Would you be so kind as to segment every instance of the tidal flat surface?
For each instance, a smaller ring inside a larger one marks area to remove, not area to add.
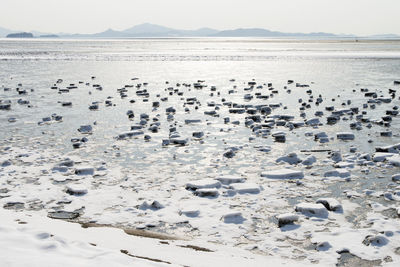
[[[342,41],[237,39],[137,39],[127,40],[0,40],[0,200],[2,208],[76,222],[148,230],[184,239],[197,240],[239,248],[263,255],[326,265],[345,264],[346,261],[367,264],[395,265],[400,263],[400,174],[399,94],[400,86],[400,41]]]

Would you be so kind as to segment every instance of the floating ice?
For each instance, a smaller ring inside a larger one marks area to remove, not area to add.
[[[203,179],[190,182],[186,183],[186,189],[193,190],[205,188],[217,188],[221,187],[221,183],[218,181],[213,179],[207,178],[205,179]]]
[[[298,164],[302,162],[302,159],[299,158],[296,153],[292,152],[286,156],[281,157],[276,160],[277,163],[281,162],[285,162],[292,165],[294,164]]]
[[[291,213],[284,213],[286,214],[281,214],[277,216],[278,222],[278,226],[281,227],[286,226],[284,225],[295,223],[293,222],[298,221],[299,217],[298,215]]]
[[[336,134],[337,138],[337,139],[342,140],[353,140],[355,139],[355,135],[353,133],[349,132],[340,132]]]
[[[87,189],[84,185],[80,184],[71,184],[67,186],[67,188],[66,192],[71,195],[75,195],[79,196],[82,195],[87,194],[88,190]]]
[[[230,212],[232,213],[228,213],[222,216],[222,220],[226,223],[241,224],[245,219],[243,217],[241,212]]]
[[[318,204],[308,203],[307,203],[304,202],[297,205],[296,204],[295,211],[300,212],[307,216],[326,217],[328,216],[328,212],[324,205],[319,203]]]
[[[260,186],[254,183],[232,183],[231,185],[230,183],[230,188],[241,194],[249,193],[256,194],[260,192]]]
[[[333,170],[327,171],[324,173],[324,177],[340,177],[345,178],[343,177],[348,177],[350,176],[350,172],[348,170],[344,169],[337,169]]]
[[[220,176],[215,179],[217,180],[222,184],[228,185],[234,183],[241,183],[245,182],[246,178],[241,177],[237,176],[229,175],[223,175],[225,176]]]
[[[342,209],[342,205],[336,199],[332,198],[321,198],[317,200],[316,203],[320,203],[324,205],[327,210],[332,211],[341,211]]]
[[[94,173],[95,171],[93,167],[89,166],[78,166],[80,167],[75,168],[75,174],[80,175],[94,175]]]
[[[302,171],[287,169],[280,169],[278,170],[266,171],[261,173],[261,176],[264,177],[272,179],[299,179],[304,177],[304,175]]]
[[[217,189],[211,188],[200,188],[202,189],[197,189],[193,192],[194,194],[195,195],[201,197],[215,197],[219,196],[219,191]]]
[[[77,130],[81,133],[86,134],[91,134],[93,129],[91,125],[83,125]]]

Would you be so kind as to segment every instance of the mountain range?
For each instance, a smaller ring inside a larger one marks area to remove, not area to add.
[[[63,33],[61,34],[43,33],[34,31],[30,32],[36,37],[49,37],[47,36],[63,38],[150,38],[152,37],[157,38],[202,37],[292,37],[315,38],[324,38],[357,37],[354,35],[346,35],[342,34],[340,35],[322,32],[310,33],[288,33],[276,31],[272,31],[260,28],[242,28],[231,30],[219,30],[208,28],[202,28],[195,30],[181,30],[148,23],[137,25],[125,30],[119,31],[111,29],[102,32],[91,34],[67,34]],[[19,31],[14,31],[0,27],[0,37],[5,37],[11,33],[16,33]],[[393,38],[400,38],[400,35],[388,34],[384,35],[367,36],[370,37]]]

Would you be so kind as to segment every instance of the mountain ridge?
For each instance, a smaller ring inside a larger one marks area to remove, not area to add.
[[[355,38],[359,36],[348,34],[336,34],[323,32],[301,33],[296,33],[273,31],[262,28],[240,28],[225,30],[218,30],[205,27],[193,30],[184,30],[171,28],[155,24],[147,23],[142,23],[123,30],[108,29],[102,32],[87,34],[58,34],[58,37],[67,39],[76,38],[153,38],[163,38],[196,37],[276,37],[286,37],[319,38],[317,37],[326,38],[350,38],[348,37]],[[363,36],[360,37],[371,38],[377,37],[386,38],[400,38],[400,35],[392,34],[375,34],[377,35]],[[4,37],[9,34],[13,33],[17,33],[19,32],[0,27],[0,37]],[[39,32],[31,31],[34,35],[40,38]],[[50,33],[46,33],[46,35],[53,35]]]

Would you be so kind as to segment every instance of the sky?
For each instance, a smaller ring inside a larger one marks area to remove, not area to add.
[[[0,0],[0,27],[21,31],[30,31],[34,30],[49,33],[96,33],[111,28],[115,30],[123,30],[142,23],[152,23],[178,29],[196,29],[202,27],[208,27],[220,30],[240,28],[262,28],[285,32],[323,32],[365,35],[393,33],[400,34],[400,0]]]

